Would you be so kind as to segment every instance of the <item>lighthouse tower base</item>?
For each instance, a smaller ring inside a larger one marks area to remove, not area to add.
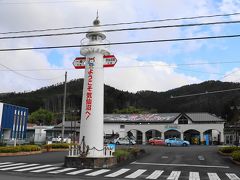
[[[64,165],[65,167],[78,168],[82,169],[83,168],[108,168],[113,166],[117,164],[117,160],[116,157],[84,157],[74,156],[76,157],[70,156],[66,156]]]

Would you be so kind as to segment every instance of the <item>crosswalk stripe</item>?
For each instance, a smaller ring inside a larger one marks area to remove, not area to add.
[[[0,165],[9,164],[13,162],[3,162],[5,163],[0,163]]]
[[[152,174],[145,178],[148,179],[157,179],[160,175],[161,177],[161,174],[165,171],[159,170],[155,170]]]
[[[51,171],[47,173],[56,174],[68,171],[77,169],[75,168],[64,168],[64,169],[52,171]]]
[[[15,163],[13,164],[1,165],[0,168],[2,168],[14,166],[23,165],[27,163]]]
[[[50,168],[46,168],[32,171],[31,172],[39,173],[40,172],[44,172],[52,170],[62,168],[60,167],[48,167]]]
[[[178,180],[179,177],[181,173],[181,171],[172,171],[170,175],[167,179],[168,180]]]
[[[113,173],[107,175],[104,177],[116,177],[123,174],[131,169],[123,169],[125,168],[121,169]]]
[[[226,173],[226,174],[230,180],[240,180],[240,179],[236,174],[232,173]]]
[[[15,170],[13,171],[21,172],[25,171],[29,171],[42,168],[49,167],[53,165],[42,165],[40,166],[39,166],[27,168]]]
[[[95,171],[91,173],[85,175],[90,176],[96,176],[107,172],[111,170],[108,169],[100,169],[102,170]]]
[[[82,170],[74,171],[69,173],[65,173],[69,175],[74,175],[79,174],[90,171],[91,170],[93,169],[80,169]]]
[[[209,178],[209,180],[221,180],[217,174],[215,173],[207,173]]]
[[[40,164],[29,164],[25,165],[19,166],[4,168],[0,169],[2,171],[10,170],[23,168],[28,167],[39,165]]]
[[[189,175],[189,180],[200,180],[199,172],[190,172]]]
[[[135,178],[139,176],[145,172],[147,170],[143,169],[140,169],[127,176],[124,178]]]

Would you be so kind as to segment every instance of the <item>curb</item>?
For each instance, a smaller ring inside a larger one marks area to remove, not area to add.
[[[220,151],[218,151],[219,154],[225,156],[231,156],[231,153],[224,153]]]

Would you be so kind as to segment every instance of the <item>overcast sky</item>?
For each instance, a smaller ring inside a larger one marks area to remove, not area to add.
[[[118,60],[117,65],[113,68],[105,69],[105,83],[118,89],[132,92],[136,92],[141,90],[164,91],[185,85],[202,82],[208,80],[216,80],[236,82],[240,82],[240,63],[214,63],[218,62],[227,62],[240,61],[240,38],[223,39],[156,43],[111,46],[109,50],[115,55]],[[0,0],[0,33],[4,32],[65,27],[85,26],[92,25],[98,9],[101,24],[153,20],[219,14],[233,13],[240,12],[240,0],[170,0],[166,1],[160,0],[67,0]],[[81,56],[79,48],[70,48],[66,49],[57,49],[20,51],[0,52],[0,93],[31,91],[46,86],[63,82],[65,70],[68,70],[68,80],[83,78],[83,70],[74,70],[72,63],[75,57]],[[225,35],[240,34],[240,23],[232,24],[216,25],[148,30],[113,32],[106,33],[108,42],[115,42],[149,40]],[[0,40],[0,49],[30,47],[49,46],[72,45],[80,44],[85,35],[80,33],[79,35],[33,38]],[[105,27],[104,29],[153,26],[176,24],[199,23],[208,22],[240,20],[240,16],[223,17],[163,22]],[[76,29],[72,30],[39,32],[38,33],[45,33],[85,31],[89,29]],[[0,37],[8,36],[36,34],[36,33],[24,33],[20,34],[10,34],[6,35],[0,34]]]

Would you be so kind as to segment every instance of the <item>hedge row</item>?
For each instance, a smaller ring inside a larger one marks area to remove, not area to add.
[[[232,156],[233,160],[238,161],[240,162],[240,150],[236,150],[238,151],[234,151],[231,155]]]
[[[233,159],[233,160],[238,161],[240,162],[240,147],[232,146],[228,146],[230,147],[225,147],[219,148],[219,150],[220,152],[230,154]]]
[[[131,157],[136,157],[140,154],[143,153],[141,154],[145,153],[145,150],[137,148],[129,148],[127,149],[116,149],[116,150],[113,154],[117,159],[118,162],[123,161],[129,159],[133,158]]]
[[[65,143],[56,143],[52,144],[44,145],[43,148],[48,149],[68,149],[69,148],[69,144]]]
[[[219,151],[223,153],[229,153],[229,154],[234,152],[235,151],[236,151],[240,150],[240,147],[232,146],[225,146],[227,147],[223,147],[219,148]]]
[[[9,153],[24,152],[29,152],[36,151],[40,151],[41,149],[39,146],[35,145],[22,145],[20,146],[14,146],[16,147],[10,146],[4,147],[0,147],[0,153]]]

